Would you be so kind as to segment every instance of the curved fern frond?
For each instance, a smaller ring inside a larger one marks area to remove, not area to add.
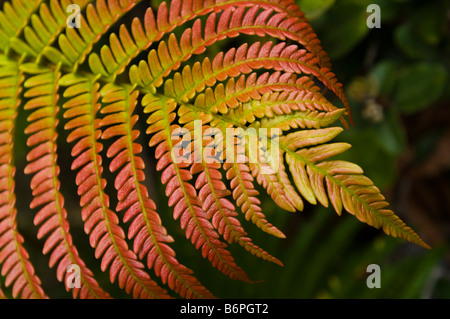
[[[212,105],[213,111],[216,105],[226,104],[231,116],[239,121],[242,125],[251,124],[257,119],[268,118],[277,118],[298,111],[307,113],[307,111],[334,112],[342,114],[342,110],[338,109],[328,101],[320,94],[319,89],[308,77],[302,77],[297,79],[295,75],[291,74],[283,74],[276,72],[270,74],[267,72],[258,77],[253,73],[244,81],[244,76],[242,76],[235,82],[233,78],[229,80],[224,89],[219,84],[215,89],[214,93],[204,98],[208,100],[207,104],[203,99],[203,93],[199,94],[195,104],[201,106]],[[328,124],[329,125],[333,123],[341,117],[336,117],[334,121]],[[197,103],[198,99],[203,103]],[[208,94],[207,89],[204,95]]]
[[[176,42],[169,39],[169,46],[160,46],[162,51],[169,49],[172,54],[176,52],[183,53],[183,57],[178,57],[179,61],[171,64],[178,65],[182,60],[186,60],[193,54],[203,53],[205,46],[212,45],[215,41],[229,37],[234,37],[242,33],[262,36],[269,35],[282,40],[288,38],[297,42],[316,54],[324,68],[330,68],[329,59],[311,27],[306,23],[303,15],[293,1],[255,1],[251,0],[239,1],[184,1],[174,0],[171,4],[169,9],[165,1],[160,5],[156,15],[150,8],[146,12],[143,26],[137,19],[133,20],[131,35],[122,25],[119,37],[113,36],[110,40],[110,45],[102,48],[103,52],[101,58],[94,53],[90,58],[90,65],[93,72],[114,78],[124,70],[134,57],[177,27],[194,18],[213,12],[208,18],[205,28],[205,41],[201,37],[202,28],[197,20],[193,27],[186,29],[181,40],[181,48],[177,47]],[[217,33],[215,31],[215,16],[216,12],[222,12]],[[265,10],[257,16],[260,7]],[[284,9],[288,8],[294,12],[291,14]],[[247,7],[251,9],[244,14]],[[198,44],[197,49],[192,46]],[[272,12],[279,12],[277,15]]]
[[[244,16],[245,7],[229,8],[222,13],[217,21],[217,13],[211,13],[205,23],[204,30],[204,36],[202,37],[203,29],[201,19],[196,19],[191,28],[187,28],[183,33],[180,39],[179,44],[174,34],[170,35],[167,41],[161,41],[157,50],[150,50],[149,63],[152,67],[152,74],[154,85],[158,85],[163,77],[167,76],[167,72],[178,69],[180,65],[194,55],[204,53],[207,47],[212,45],[216,42],[227,38],[239,36],[239,34],[258,35],[263,36],[270,35],[279,40],[294,39],[300,36],[298,34],[283,28],[283,23],[279,19],[275,19],[277,24],[272,26],[273,20],[268,21],[266,26],[266,21],[273,11],[271,10],[264,11],[256,18],[256,14],[260,8],[254,5]],[[161,68],[155,68],[154,63],[150,63],[150,61],[155,62],[158,55]]]
[[[0,64],[0,85],[1,89],[0,94],[0,263],[2,266],[1,275],[5,277],[5,287],[13,286],[12,291],[14,298],[35,298],[42,299],[47,297],[41,286],[41,282],[35,272],[26,250],[23,246],[24,240],[17,228],[16,210],[15,181],[15,168],[13,162],[13,153],[15,122],[17,114],[17,110],[21,103],[20,96],[22,89],[22,85],[25,78],[23,74],[19,69],[19,64],[14,62],[7,63],[6,58],[2,56]]]
[[[256,42],[251,45],[244,44],[225,53],[219,53],[212,61],[206,57],[201,63],[195,63],[191,70],[187,69],[183,71],[183,75],[189,80],[193,81],[186,86],[186,91],[177,92],[179,96],[185,99],[197,92],[203,91],[205,86],[213,86],[219,81],[223,81],[228,78],[250,73],[255,70],[262,69],[280,71],[288,73],[305,74],[313,75],[323,80],[325,85],[329,86],[338,96],[343,94],[340,90],[339,86],[335,86],[334,75],[325,75],[317,66],[317,59],[310,53],[304,49],[300,49],[295,45],[287,45],[284,41],[277,44],[271,41],[264,43]],[[161,49],[161,53],[152,50],[149,55],[148,62],[140,62],[139,68],[137,67],[132,68],[130,72],[130,77],[133,82],[144,87],[155,85],[159,86],[163,83],[154,78],[154,74],[158,75],[158,70],[167,70],[167,66],[173,64],[171,60],[172,52]],[[193,75],[184,75],[190,71]]]

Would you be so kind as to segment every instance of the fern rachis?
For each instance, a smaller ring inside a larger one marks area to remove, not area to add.
[[[143,15],[132,17],[141,1],[122,0],[72,1],[81,8],[81,28],[68,27],[66,7],[72,2],[63,0],[35,1],[12,0],[4,4],[0,16],[0,263],[4,282],[0,281],[0,298],[10,286],[14,297],[47,298],[43,286],[33,267],[17,225],[14,152],[17,114],[27,114],[27,167],[33,199],[29,206],[36,214],[34,219],[40,240],[46,237],[43,253],[50,256],[49,265],[56,268],[57,279],[66,284],[68,265],[80,266],[81,287],[71,290],[74,298],[110,298],[78,253],[73,241],[67,216],[77,210],[66,206],[61,185],[58,151],[61,145],[70,145],[83,226],[102,271],[109,271],[110,281],[135,298],[171,298],[173,292],[184,298],[212,298],[213,294],[195,276],[193,270],[180,263],[172,246],[174,239],[164,225],[146,184],[158,185],[156,180],[147,181],[148,164],[142,154],[150,149],[155,152],[156,167],[170,207],[185,236],[214,267],[233,279],[251,281],[229,252],[229,245],[237,244],[257,257],[281,265],[281,261],[254,243],[246,231],[244,222],[251,222],[267,233],[283,239],[285,234],[269,221],[260,202],[260,186],[282,210],[302,211],[305,202],[333,207],[339,215],[345,210],[363,222],[427,248],[419,236],[392,212],[380,191],[355,164],[331,158],[349,148],[350,144],[330,142],[344,130],[333,123],[339,121],[346,127],[351,115],[342,86],[331,71],[331,63],[307,20],[293,1],[263,0],[222,1],[202,0],[164,2],[157,8],[148,7]],[[226,135],[228,129],[244,130],[247,135],[219,141],[230,143],[224,148],[211,140],[213,134]],[[180,141],[180,132],[195,134],[196,125],[201,129],[202,142]],[[337,107],[323,96],[322,88],[330,89],[345,107]],[[183,162],[177,162],[173,155],[180,147],[190,152]],[[210,55],[208,50],[218,46],[233,38],[232,46]],[[140,128],[146,125],[149,145],[140,145]],[[258,162],[245,139],[254,139],[257,143]],[[114,177],[109,188],[104,165]],[[68,133],[67,142],[60,139],[59,128]],[[210,161],[226,157],[232,153],[231,161]],[[242,163],[235,156],[240,152],[244,154]],[[277,128],[279,136],[266,133]]]

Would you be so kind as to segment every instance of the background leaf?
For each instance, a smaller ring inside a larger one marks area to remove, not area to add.
[[[447,85],[448,75],[447,69],[441,64],[429,62],[421,62],[416,64],[405,67],[399,74],[397,91],[395,97],[395,102],[400,111],[407,113],[412,113],[420,111],[436,101],[441,95]]]

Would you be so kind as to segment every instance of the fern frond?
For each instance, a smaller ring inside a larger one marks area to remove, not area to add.
[[[150,114],[148,120],[149,128],[146,133],[153,135],[150,141],[150,147],[156,146],[157,170],[162,172],[162,183],[166,185],[166,194],[169,198],[169,206],[174,207],[174,216],[176,220],[180,219],[182,229],[186,231],[186,236],[195,245],[197,249],[201,249],[203,258],[207,258],[218,269],[231,278],[249,281],[248,277],[241,268],[237,266],[225,243],[220,240],[219,235],[214,229],[205,212],[202,208],[202,204],[198,197],[195,189],[190,183],[192,176],[188,169],[190,163],[177,162],[173,160],[174,144],[172,140],[174,132],[180,131],[180,127],[172,123],[176,115],[174,111],[177,105],[172,99],[156,98],[149,94],[143,98],[144,112]]]
[[[36,67],[31,76],[23,85],[27,90],[24,95],[28,100],[23,109],[33,111],[28,118],[29,125],[25,131],[29,136],[27,145],[32,148],[27,157],[29,163],[24,172],[33,176],[30,186],[34,198],[30,205],[32,209],[41,207],[34,220],[35,225],[41,225],[38,232],[38,239],[48,236],[43,249],[44,254],[50,253],[50,267],[57,265],[57,277],[59,281],[67,283],[67,278],[70,274],[66,271],[70,265],[77,265],[80,269],[80,278],[81,287],[66,287],[67,291],[72,290],[73,298],[110,298],[108,294],[100,287],[93,277],[93,273],[86,266],[80,257],[71,237],[67,217],[67,212],[64,206],[64,198],[60,192],[59,167],[57,163],[57,136],[56,129],[58,124],[57,115],[59,111],[58,103],[60,98],[58,94],[60,73],[59,68],[55,71],[48,70]],[[26,68],[30,71],[30,67]]]
[[[114,23],[122,16],[140,2],[139,0],[129,1],[108,1],[102,0],[98,1],[88,0],[77,0],[72,2],[52,0],[49,4],[43,2],[39,7],[39,12],[32,15],[31,20],[32,23],[24,28],[23,37],[20,37],[19,29],[14,36],[11,34],[8,41],[16,52],[20,53],[25,52],[31,57],[35,58],[38,63],[44,56],[56,65],[61,61],[64,66],[76,68],[84,61],[87,55],[91,51],[93,46],[108,29]],[[78,5],[81,10],[86,10],[86,19],[82,15],[81,26],[79,33],[73,28],[67,27],[67,19],[66,8],[72,3]],[[52,46],[57,43],[59,46]],[[101,10],[101,14],[97,13]]]
[[[48,59],[56,64],[60,61],[66,61],[67,65],[71,67],[75,70],[83,63],[92,50],[94,46],[108,30],[110,25],[112,25],[138,4],[142,0],[126,1],[109,1],[101,0],[87,6],[85,15],[81,14],[80,27],[77,31],[75,28],[66,28],[64,33],[60,34],[57,41],[59,49],[44,50],[44,53]],[[123,27],[120,34],[122,39],[127,38],[122,33]],[[126,42],[126,50],[131,49]]]
[[[212,224],[218,231],[229,243],[236,242],[241,246],[254,255],[282,266],[282,262],[265,251],[260,247],[254,244],[247,234],[237,218],[238,214],[234,206],[230,201],[226,199],[224,195],[228,195],[228,191],[224,191],[225,187],[221,181],[221,174],[218,170],[220,165],[206,164],[194,164],[191,169],[194,173],[197,169],[202,171],[196,181],[196,188],[199,189],[199,198],[203,204],[203,208],[208,217],[212,219]]]
[[[222,151],[219,158],[223,159],[223,168],[226,172],[226,177],[230,182],[231,193],[233,198],[245,216],[246,219],[251,221],[264,231],[279,238],[285,238],[285,234],[267,221],[260,207],[261,203],[257,197],[259,193],[255,188],[253,184],[253,176],[249,173],[248,160],[244,148],[240,142],[239,135],[228,135],[229,130],[234,128],[220,122],[214,126],[225,138],[226,147],[219,145],[214,145],[214,147]]]
[[[12,3],[6,2],[4,4],[3,11],[0,11],[0,49],[5,53],[7,53],[10,47],[11,39],[19,37],[27,25],[28,25],[32,15],[36,12],[43,0],[30,1],[18,0],[14,0],[10,2]]]
[[[268,21],[268,25],[264,24],[273,11],[267,10],[256,16],[260,6],[254,6],[244,15],[246,7],[230,8],[226,9],[219,17],[217,21],[217,13],[211,13],[205,23],[204,30],[200,19],[195,20],[192,27],[185,30],[180,38],[179,43],[174,34],[170,34],[168,41],[160,41],[157,50],[151,50],[148,58],[149,62],[153,85],[160,86],[162,78],[167,76],[170,71],[177,70],[184,61],[188,60],[191,56],[205,52],[206,47],[213,45],[216,42],[224,39],[238,36],[240,34],[259,35],[263,37],[269,35],[273,37],[284,41],[287,38],[294,39],[299,36],[298,33],[293,33],[283,27],[283,21],[276,20],[277,25],[273,25],[273,20]]]
[[[192,81],[186,88],[186,92],[179,92],[178,96],[185,98],[192,95],[195,92],[203,91],[205,86],[213,86],[219,81],[223,81],[228,78],[250,73],[254,70],[264,68],[270,70],[283,71],[287,73],[310,74],[317,63],[317,60],[305,50],[298,50],[298,47],[294,45],[288,46],[283,42],[276,44],[270,41],[263,44],[258,41],[250,46],[244,44],[237,48],[232,48],[225,53],[220,53],[211,61],[206,57],[201,64],[197,63],[192,67],[192,71],[186,70],[186,72],[192,72]],[[161,64],[160,55],[150,53],[149,58],[148,65],[159,65],[162,70],[165,64]],[[144,78],[150,73],[146,72],[141,74],[141,79],[140,83],[153,82],[151,78]],[[153,68],[147,67],[148,71]],[[188,76],[187,80],[191,80]]]
[[[130,251],[126,242],[124,232],[120,226],[118,217],[109,207],[109,198],[105,191],[106,181],[102,176],[103,170],[101,152],[103,147],[99,140],[102,134],[100,126],[102,122],[96,117],[100,107],[99,101],[100,95],[100,85],[93,80],[69,75],[61,79],[61,83],[67,86],[63,96],[70,100],[62,106],[66,109],[64,117],[71,120],[64,127],[71,132],[68,138],[68,142],[78,141],[73,148],[72,154],[75,158],[71,169],[78,170],[76,182],[82,208],[82,218],[85,223],[85,230],[90,236],[90,245],[96,249],[95,256],[102,259],[101,267],[103,271],[110,267],[110,279],[112,283],[117,279],[120,287],[128,293],[132,293],[135,298],[170,298],[166,291],[158,286],[143,269],[144,265],[138,260],[134,252]]]
[[[20,297],[25,299],[32,298],[42,299],[47,297],[41,286],[41,282],[36,274],[33,266],[29,259],[29,255],[23,246],[24,240],[17,228],[17,222],[16,218],[17,212],[15,205],[16,201],[15,190],[15,168],[13,162],[13,151],[14,141],[15,121],[20,103],[20,94],[22,90],[22,85],[25,78],[23,74],[19,69],[18,63],[12,62],[8,63],[0,63],[0,86],[2,89],[0,95],[0,263],[2,266],[1,275],[5,277],[5,287],[13,286],[12,290],[14,298]],[[3,62],[8,60],[2,57]]]
[[[168,283],[169,287],[184,298],[213,298],[212,294],[192,275],[193,271],[178,262],[174,252],[168,244],[174,241],[162,225],[159,215],[155,212],[156,207],[143,184],[145,177],[144,170],[146,165],[138,155],[141,151],[141,146],[134,141],[139,137],[139,131],[133,129],[134,124],[138,121],[138,116],[133,114],[139,93],[138,91],[128,91],[112,86],[105,86],[102,90],[103,101],[106,105],[100,112],[105,115],[101,125],[108,128],[103,132],[102,138],[106,139],[115,138],[115,141],[108,151],[108,157],[113,158],[110,168],[112,172],[118,171],[115,186],[118,192],[118,202],[117,211],[127,210],[124,216],[124,222],[131,222],[129,233],[129,238],[134,240],[134,250],[141,260],[146,256],[148,268],[155,270],[156,274],[161,277],[164,283]]]
[[[217,1],[201,0],[189,1],[173,0],[168,8],[167,2],[162,2],[156,11],[156,16],[151,7],[147,9],[144,19],[144,25],[137,19],[134,18],[131,29],[132,38],[129,31],[123,26],[121,26],[121,31],[118,38],[115,34],[110,40],[110,45],[102,48],[101,55],[94,53],[89,56],[89,63],[94,74],[101,74],[106,77],[113,79],[123,71],[137,55],[148,48],[153,42],[161,40],[162,37],[188,21],[200,16],[205,15],[214,11],[220,11],[241,4],[248,6],[250,4],[245,1]]]
[[[307,19],[294,0],[177,0],[163,2],[154,8],[140,0],[12,0],[5,1],[0,12],[0,256],[1,276],[0,299],[11,293],[2,289],[11,287],[13,298],[47,298],[27,252],[17,226],[15,156],[22,150],[15,147],[18,115],[26,115],[27,163],[24,172],[30,175],[31,202],[38,239],[44,239],[43,253],[49,255],[49,267],[55,268],[57,280],[67,281],[69,265],[79,265],[81,288],[64,287],[76,298],[110,298],[81,258],[73,241],[68,219],[70,213],[60,188],[59,143],[71,143],[72,162],[83,227],[102,271],[109,273],[109,279],[134,298],[169,298],[175,293],[184,298],[214,298],[213,294],[198,280],[191,269],[180,263],[173,248],[174,240],[164,225],[149,191],[139,121],[139,114],[146,113],[149,148],[155,153],[156,167],[174,220],[179,222],[183,234],[211,265],[232,279],[251,282],[244,270],[238,266],[229,249],[235,243],[255,256],[282,266],[282,262],[254,243],[240,218],[253,222],[260,230],[279,238],[286,238],[285,234],[268,220],[259,197],[264,191],[278,207],[291,212],[302,211],[306,203],[332,206],[339,216],[345,210],[364,223],[427,248],[427,244],[391,210],[385,198],[359,166],[333,157],[346,151],[350,144],[332,142],[344,129],[332,126],[339,120],[348,129],[347,117],[352,123],[351,113],[342,85],[331,70],[331,62]],[[80,6],[81,28],[70,28],[66,7],[72,4]],[[344,107],[337,107],[325,97],[323,91],[332,91]],[[59,131],[69,134],[63,141],[59,139]],[[228,46],[223,52],[215,50],[223,44]],[[104,159],[110,170],[104,173]],[[113,177],[113,184],[107,185],[108,177]]]

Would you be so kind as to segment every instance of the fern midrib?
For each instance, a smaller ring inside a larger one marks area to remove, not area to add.
[[[54,199],[57,211],[60,231],[64,239],[64,243],[65,249],[72,263],[78,265],[79,257],[74,255],[72,250],[73,246],[71,246],[69,239],[69,232],[65,232],[63,227],[65,219],[63,215],[62,206],[58,196],[60,192],[57,185],[58,181],[56,167],[52,164],[53,193],[55,194],[55,199]],[[86,279],[84,275],[84,271],[80,271],[80,279],[82,282],[82,287],[87,288],[90,294],[97,299],[102,299],[103,297],[97,294],[90,284]],[[51,158],[52,161],[56,158],[52,151]],[[51,142],[52,146],[55,143]]]
[[[217,79],[218,74],[227,74],[230,69],[234,68],[251,63],[256,62],[265,61],[275,61],[282,62],[286,64],[300,65],[304,67],[308,68],[320,74],[325,81],[332,83],[331,88],[335,94],[339,97],[342,93],[339,88],[335,85],[333,81],[316,66],[299,60],[282,57],[269,57],[265,56],[259,57],[249,59],[245,59],[237,62],[235,61],[224,67],[222,67],[215,72],[214,71],[207,75],[203,77],[203,81],[199,83],[194,83],[194,87],[186,88],[184,92],[178,92],[176,97],[184,97],[188,92],[206,84],[206,83],[212,79]],[[346,108],[349,106],[346,100],[341,98]],[[143,88],[147,91],[150,90]],[[341,117],[342,121],[344,119]]]
[[[55,80],[53,84],[54,91],[52,95],[53,99],[51,104],[54,109],[54,116],[51,117],[52,125],[52,134],[53,138],[49,139],[50,145],[49,149],[51,149],[50,156],[52,183],[55,204],[58,216],[59,228],[64,241],[65,250],[73,264],[77,264],[79,257],[73,254],[73,246],[71,246],[69,238],[70,233],[64,231],[64,221],[66,221],[63,210],[63,205],[60,201],[60,191],[58,186],[59,182],[58,174],[56,165],[53,163],[57,163],[57,153],[55,152],[57,145],[56,141],[58,136],[56,132],[57,122],[57,115],[59,111],[59,107],[57,107],[59,86],[58,84],[60,76],[59,70],[61,65],[58,65],[54,75]],[[81,271],[80,278],[83,284],[82,286],[88,289],[91,295],[98,299],[103,298],[95,292],[87,281],[84,275],[84,271]]]
[[[7,167],[7,175],[8,189],[11,190],[8,194],[10,207],[9,208],[10,213],[9,215],[11,228],[10,228],[13,234],[15,248],[17,256],[21,265],[22,273],[25,277],[29,287],[32,291],[34,296],[39,299],[45,298],[47,296],[41,294],[36,290],[35,285],[27,269],[26,263],[22,255],[21,250],[22,247],[19,241],[19,237],[20,235],[17,228],[17,223],[16,216],[17,212],[14,203],[16,202],[15,193],[15,183],[14,185],[15,171],[13,161],[14,158],[13,153],[13,144],[10,144],[8,157],[10,160]],[[15,97],[13,103],[18,100],[18,96],[21,91],[21,87],[24,78],[22,72],[18,68],[18,63],[17,65],[17,78],[15,92],[17,92]],[[15,136],[16,124],[16,118],[14,115],[11,121],[11,127],[9,131],[9,141],[13,141],[13,136]],[[13,107],[16,111],[18,106],[17,103]]]
[[[372,207],[355,192],[349,188],[341,181],[335,178],[335,177],[319,167],[312,162],[306,159],[296,152],[290,150],[288,146],[284,145],[278,144],[283,151],[287,153],[296,158],[316,172],[322,175],[330,180],[337,185],[346,192],[350,194],[353,199],[355,199],[375,216],[379,219],[383,221],[382,225],[390,225],[391,228],[401,232],[404,236],[404,238],[412,238],[410,233],[408,233],[402,228],[398,228],[397,225],[392,223],[382,215],[378,211]]]
[[[122,264],[127,270],[127,271],[140,286],[151,295],[155,298],[160,298],[152,291],[146,286],[134,272],[124,257],[118,244],[117,244],[115,235],[111,228],[111,222],[108,217],[108,207],[105,203],[105,195],[102,188],[102,181],[101,174],[99,169],[101,165],[98,161],[97,154],[99,154],[97,147],[98,142],[95,137],[96,127],[95,122],[96,114],[95,105],[96,101],[91,100],[90,106],[90,119],[91,119],[89,127],[90,129],[90,137],[92,145],[91,150],[93,153],[93,166],[95,171],[96,185],[99,195],[99,200],[101,204],[102,214],[108,231],[108,235],[110,239],[115,251],[117,255],[120,259]],[[90,88],[90,92],[95,92],[94,87],[95,81],[88,81]],[[91,96],[92,99],[95,98]]]
[[[54,109],[54,116],[51,117],[52,125],[52,137],[54,138],[49,139],[50,145],[49,149],[51,149],[50,156],[52,183],[55,204],[58,216],[59,227],[61,234],[64,239],[64,243],[65,249],[70,258],[73,263],[76,263],[76,259],[74,258],[68,238],[69,234],[65,232],[63,226],[64,220],[62,208],[62,204],[60,201],[59,196],[60,192],[58,186],[58,174],[55,163],[57,163],[57,155],[54,150],[56,150],[57,143],[54,142],[57,140],[57,134],[55,128],[57,125],[56,120],[59,109],[57,106],[58,97],[57,99],[58,90],[59,86],[57,84],[59,77],[59,65],[54,74],[54,78],[55,80],[53,84],[54,90],[52,95],[53,99],[51,104]],[[88,287],[91,291],[89,284],[88,286],[82,274],[81,278],[84,284],[84,287]]]
[[[289,151],[290,155],[294,157],[298,160],[306,165],[316,172],[322,175],[330,180],[337,185],[346,192],[350,194],[353,199],[355,199],[375,216],[379,219],[383,221],[382,225],[390,225],[391,228],[401,232],[404,236],[404,238],[412,238],[411,236],[412,234],[407,232],[402,228],[398,228],[395,224],[391,223],[388,219],[384,218],[381,214],[368,203],[364,200],[355,192],[349,188],[341,181],[335,178],[335,177],[319,167],[312,162],[306,159],[296,152],[290,150],[288,146],[280,145],[280,146],[285,152]]]
[[[220,69],[219,68],[220,72],[214,72],[204,79],[202,83],[206,83],[210,78],[216,78],[218,74],[223,73],[235,66],[241,64],[245,64],[249,62],[254,62],[259,60],[276,61],[280,60],[288,64],[292,63],[294,65],[298,64],[302,66],[310,69],[321,76],[318,78],[324,83],[327,88],[329,87],[341,100],[347,110],[349,110],[349,106],[344,94],[339,86],[337,86],[335,82],[324,73],[327,69],[321,68],[315,64],[310,64],[299,60],[276,57],[272,58],[266,57],[260,57],[252,59],[246,59],[237,63],[232,64]],[[184,95],[190,90],[187,90],[182,94]],[[315,73],[311,72],[307,73],[312,75]],[[203,44],[204,44],[208,41],[204,41]],[[189,52],[194,52],[194,49]],[[131,60],[133,59],[129,59],[128,64]],[[172,65],[173,67],[177,62]],[[119,67],[122,68],[123,64]],[[329,82],[329,85],[325,84]]]
[[[382,225],[390,225],[391,228],[396,230],[400,232],[405,236],[402,237],[406,239],[408,238],[413,239],[411,238],[417,239],[411,235],[417,235],[414,233],[412,234],[405,231],[405,229],[397,227],[394,223],[389,222],[389,219],[387,219],[368,203],[364,200],[355,192],[348,187],[341,181],[330,174],[326,170],[322,169],[296,152],[290,149],[288,145],[277,144],[285,153],[289,153],[289,155],[294,157],[298,160],[306,165],[316,172],[322,175],[330,180],[337,185],[346,192],[350,194],[353,199],[355,199],[364,207],[380,220],[383,221]]]
[[[55,165],[52,165],[53,192],[55,195],[54,199],[57,211],[59,224],[60,232],[63,238],[64,242],[65,249],[72,263],[78,265],[79,258],[73,254],[72,250],[73,246],[70,245],[69,240],[69,233],[64,231],[63,225],[65,220],[66,220],[63,215],[62,206],[58,196],[60,192],[57,185],[58,181],[56,169]],[[80,279],[82,282],[82,287],[87,288],[90,294],[97,299],[103,298],[97,294],[92,288],[90,284],[86,279],[84,275],[84,271],[80,271]],[[55,157],[52,151],[51,156],[52,163]],[[52,148],[55,143],[51,142]]]
[[[131,113],[129,107],[129,94],[127,94],[127,98],[124,104],[126,109],[125,114],[129,114],[130,116],[123,116],[126,120],[127,138],[127,144],[128,154],[132,157],[130,162],[133,175],[134,188],[137,193],[140,206],[142,211],[141,215],[142,215],[145,221],[146,227],[149,232],[151,240],[156,248],[158,254],[163,261],[166,266],[170,269],[170,273],[175,275],[178,280],[183,286],[188,288],[194,295],[201,297],[201,294],[197,291],[188,283],[184,279],[182,275],[181,275],[173,268],[172,263],[169,262],[164,254],[161,249],[159,243],[156,239],[154,231],[150,221],[147,214],[147,211],[144,200],[144,196],[141,192],[139,181],[135,178],[138,174],[134,159],[134,155],[132,146],[134,142],[132,139],[132,126],[130,120],[131,118]]]

